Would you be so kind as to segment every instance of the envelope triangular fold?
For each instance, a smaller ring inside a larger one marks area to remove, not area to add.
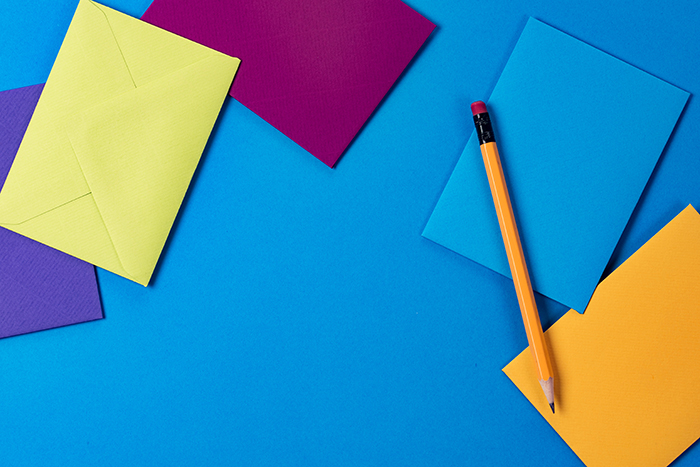
[[[94,320],[102,318],[102,314],[94,267],[77,259],[4,229],[0,227],[0,338]],[[35,85],[22,88],[0,92],[0,190],[3,185],[44,85]]]
[[[239,64],[238,60],[91,1],[81,0],[0,196],[0,225],[21,234],[145,285],[149,281],[178,210]]]
[[[0,197],[0,224],[33,238],[20,224],[88,194],[90,190],[85,181],[65,131],[64,121],[66,117],[79,111],[88,103],[92,104],[133,89],[134,85],[104,14],[90,2],[83,1],[79,4],[24,137]]]
[[[111,32],[128,69],[135,86],[141,86],[165,76],[210,56],[219,56],[230,62],[232,58],[200,44],[171,33],[160,28],[94,2],[87,3],[103,16],[110,29],[102,28]],[[232,75],[230,74],[226,88],[230,88]],[[207,81],[200,81],[197,86]]]
[[[157,80],[87,110],[71,120],[68,134],[101,216],[121,262],[128,274],[140,283],[146,283],[156,263],[216,118],[223,96],[222,91],[230,85],[230,74],[216,73],[223,67],[231,66],[229,59],[216,55],[212,55],[202,61],[174,72],[165,79]],[[114,128],[119,128],[119,142],[115,145],[110,137]]]

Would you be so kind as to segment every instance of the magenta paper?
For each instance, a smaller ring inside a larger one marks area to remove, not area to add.
[[[232,96],[326,164],[333,166],[433,30],[433,24],[399,0],[155,0],[142,17],[144,21],[243,60],[231,90]]]

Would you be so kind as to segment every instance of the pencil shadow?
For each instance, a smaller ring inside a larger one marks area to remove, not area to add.
[[[535,298],[542,327],[542,329],[546,331],[549,327],[561,318],[570,308],[535,291]]]
[[[562,391],[562,385],[556,376],[560,374],[557,364],[556,356],[556,352],[552,352],[552,347],[551,342],[547,333],[545,333],[545,341],[547,346],[550,350],[550,359],[555,377],[554,394],[555,414],[552,415],[556,417],[556,413],[563,413],[566,409],[565,391]]]

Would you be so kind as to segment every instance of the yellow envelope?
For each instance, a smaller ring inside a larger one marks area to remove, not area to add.
[[[544,398],[527,349],[504,368],[504,372],[587,466],[656,466],[666,466],[700,437],[700,216],[690,205],[599,285],[583,315],[571,310],[546,332],[554,360],[557,377],[556,414],[552,414]]]
[[[238,60],[91,1],[81,0],[79,4],[0,196],[0,226],[4,227],[144,285],[148,283],[239,64]]]

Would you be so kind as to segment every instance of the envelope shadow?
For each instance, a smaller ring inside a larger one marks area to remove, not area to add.
[[[440,26],[435,25],[435,28],[408,63],[399,76],[393,83],[389,89],[357,132],[336,162],[332,168],[334,169],[338,167],[345,155],[350,149],[357,138],[362,132],[363,130],[373,118],[377,111],[388,98],[399,83],[412,67],[413,65],[428,47],[435,37],[440,31]],[[427,16],[421,13],[421,15],[430,20]]]
[[[210,149],[211,141],[214,139],[222,120],[222,115],[226,112],[229,102],[232,98],[227,95],[225,99],[211,133],[189,185],[177,214],[162,250],[158,261],[155,267],[149,283],[149,287],[155,287],[157,284],[159,273],[163,259],[167,254],[169,250],[171,242],[171,238],[173,234],[177,229],[184,212],[185,212],[191,195],[192,187],[196,184],[202,169],[202,166],[206,163],[207,155]]]

